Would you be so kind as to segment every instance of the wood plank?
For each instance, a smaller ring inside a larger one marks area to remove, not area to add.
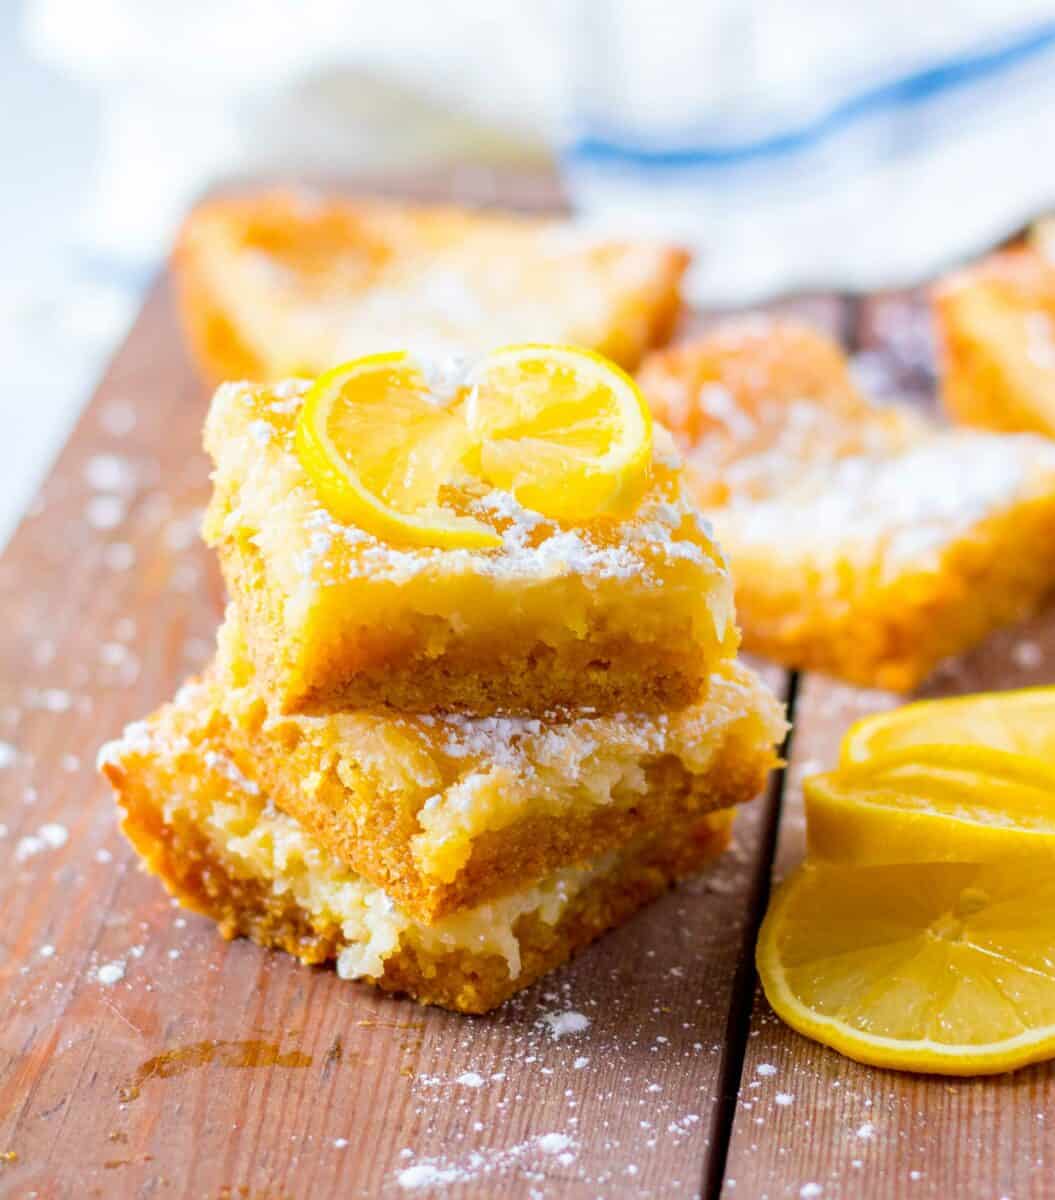
[[[224,944],[208,922],[174,908],[116,833],[112,800],[92,769],[98,744],[165,698],[207,658],[223,601],[218,577],[195,533],[209,483],[198,440],[206,402],[176,335],[169,289],[160,282],[0,565],[0,601],[7,620],[0,644],[0,858],[0,966],[4,1003],[0,1024],[0,1191],[19,1196],[345,1197],[401,1193],[400,1181],[454,1184],[457,1196],[689,1196],[697,1194],[721,1120],[720,1093],[739,1056],[727,1037],[737,1021],[737,973],[753,931],[753,904],[769,871],[763,847],[772,803],[744,812],[733,850],[711,875],[680,889],[491,1017],[472,1019],[418,1008],[241,942]],[[545,1017],[570,1010],[584,1014],[588,1028],[557,1038]]]
[[[757,991],[722,1191],[727,1198],[840,1197],[885,1200],[984,1200],[1050,1196],[1055,1160],[1055,1065],[1042,1065],[1000,1078],[964,1080],[912,1076],[862,1067],[794,1033],[777,1019]],[[799,679],[788,781],[784,793],[774,874],[777,882],[798,864],[804,851],[804,824],[801,801],[801,778],[835,763],[841,735],[855,719],[900,703],[894,695],[844,686],[816,675]],[[995,634],[973,652],[939,670],[919,694],[934,697],[1055,682],[1055,613],[1054,609],[1018,627]],[[864,303],[858,344],[887,359],[884,369],[899,395],[917,394],[926,376],[906,374],[890,349],[891,337],[910,337],[903,330],[920,316],[918,296],[883,298],[888,315],[878,322],[875,303]],[[889,316],[890,307],[903,306],[899,316]]]
[[[856,319],[849,340],[854,350],[855,371],[863,387],[871,394],[881,399],[911,399],[926,411],[935,413],[936,352],[935,337],[929,306],[928,288],[880,293],[860,299],[856,304]]]

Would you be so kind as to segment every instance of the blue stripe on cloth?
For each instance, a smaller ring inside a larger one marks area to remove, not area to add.
[[[588,134],[574,141],[563,156],[572,164],[608,163],[647,168],[720,167],[797,152],[825,139],[861,119],[885,110],[919,104],[939,95],[997,75],[1055,48],[1055,20],[1033,28],[996,48],[988,48],[950,58],[926,68],[876,86],[842,101],[817,119],[753,141],[707,146],[657,147],[614,133]]]

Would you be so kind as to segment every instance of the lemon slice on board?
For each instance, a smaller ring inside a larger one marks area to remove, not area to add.
[[[441,504],[441,489],[459,476],[461,463],[472,446],[460,412],[432,402],[424,372],[410,353],[398,352],[367,357],[338,367],[318,377],[306,398],[296,425],[296,449],[301,462],[321,500],[336,517],[396,543],[442,547],[490,548],[501,544],[500,536],[486,524]]]
[[[1055,1055],[1055,871],[1024,871],[1019,863],[978,865],[955,863],[862,868],[806,863],[777,890],[762,927],[755,957],[764,991],[775,1012],[796,1030],[863,1063],[912,1071],[962,1075],[1003,1072]]]
[[[649,407],[631,377],[597,353],[577,348],[543,345],[510,346],[484,357],[470,375],[466,422],[477,445],[476,470],[487,483],[512,492],[522,505],[558,520],[582,521],[632,508],[648,485],[652,455],[652,422]]]
[[[1055,874],[1055,768],[1036,760],[980,746],[922,746],[880,755],[867,761],[803,780],[809,857],[845,865],[873,866],[885,864],[959,862],[999,862],[1015,858],[1044,856]]]
[[[978,744],[1005,751],[1033,756],[1055,764],[1055,687],[1041,687],[997,693],[986,693],[914,703],[857,721],[843,739],[840,759],[844,763],[862,762],[878,754],[922,745],[951,744],[961,745]]]

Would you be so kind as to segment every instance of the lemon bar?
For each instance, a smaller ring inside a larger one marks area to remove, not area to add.
[[[99,764],[117,793],[124,830],[147,866],[185,906],[214,918],[225,937],[248,936],[261,945],[282,948],[308,964],[335,960],[338,974],[463,1012],[487,1012],[662,892],[673,880],[697,870],[725,847],[732,817],[729,813],[696,814],[673,823],[651,827],[627,845],[552,872],[497,899],[458,911],[430,924],[416,920],[387,893],[333,856],[315,835],[273,804],[257,781],[234,760],[216,731],[213,710],[198,706],[198,689],[192,685],[180,698],[103,749]]]
[[[758,319],[732,324],[683,347],[652,357],[639,380],[658,417],[669,423],[686,456],[697,499],[714,525],[736,582],[736,605],[746,647],[790,666],[824,671],[861,685],[908,692],[943,659],[969,649],[993,629],[1027,615],[1055,590],[1055,443],[1036,436],[939,429],[905,406],[875,404],[857,390],[839,347],[807,326]]]
[[[238,608],[260,684],[284,712],[319,712],[386,705],[407,710],[460,709],[484,715],[499,711],[531,713],[566,706],[635,711],[691,703],[718,662],[734,654],[738,641],[729,575],[710,532],[683,488],[680,463],[668,434],[656,431],[646,490],[628,513],[569,525],[524,508],[505,490],[482,487],[468,501],[468,513],[500,536],[500,546],[483,549],[398,546],[334,517],[321,502],[296,453],[293,428],[308,385],[293,381],[278,385],[227,384],[217,390],[207,418],[204,443],[215,464],[214,491],[204,524],[205,541],[217,549],[228,588]]]
[[[942,352],[942,399],[951,416],[964,423],[1002,430],[1036,431],[1055,437],[1055,261],[1036,248],[1021,248],[997,254],[946,279],[934,291],[934,309]]]
[[[721,665],[696,703],[668,713],[612,716],[482,717],[351,712],[317,717],[279,716],[255,683],[232,612],[228,612],[214,666],[193,692],[193,710],[223,741],[234,762],[252,772],[278,807],[296,819],[334,858],[383,889],[414,918],[428,921],[510,890],[551,870],[624,846],[649,827],[677,823],[749,800],[760,792],[785,728],[779,703],[749,669],[733,661]]]
[[[679,284],[689,258],[671,244],[591,239],[565,221],[489,214],[465,210],[321,196],[301,191],[268,191],[217,200],[198,207],[186,221],[173,258],[183,321],[200,366],[214,383],[233,378],[277,381],[294,374],[316,374],[347,359],[411,344],[434,355],[456,350],[483,351],[518,341],[572,343],[592,348],[630,368],[668,336],[681,308]]]

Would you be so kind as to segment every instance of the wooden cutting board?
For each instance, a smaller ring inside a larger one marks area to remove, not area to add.
[[[93,770],[98,745],[166,698],[207,660],[224,599],[216,570],[196,534],[209,483],[199,439],[207,398],[180,343],[168,280],[162,275],[0,564],[0,1119],[0,1196],[207,1197],[253,1200],[372,1196],[635,1197],[1019,1197],[1055,1195],[1055,1084],[1046,1066],[994,1081],[915,1080],[857,1067],[785,1030],[757,995],[750,955],[774,868],[783,873],[802,853],[797,779],[814,764],[829,762],[849,720],[891,699],[768,668],[769,682],[795,706],[790,772],[741,815],[733,849],[710,875],[680,888],[488,1018],[463,1018],[391,998],[243,942],[223,943],[209,922],[176,909],[117,834],[111,797]],[[836,329],[889,388],[929,395],[925,316],[915,296],[859,302],[817,296],[787,307]],[[936,683],[933,694],[1055,681],[1055,618],[996,638]],[[553,181],[469,169],[388,185],[378,191],[543,210],[559,203]]]

